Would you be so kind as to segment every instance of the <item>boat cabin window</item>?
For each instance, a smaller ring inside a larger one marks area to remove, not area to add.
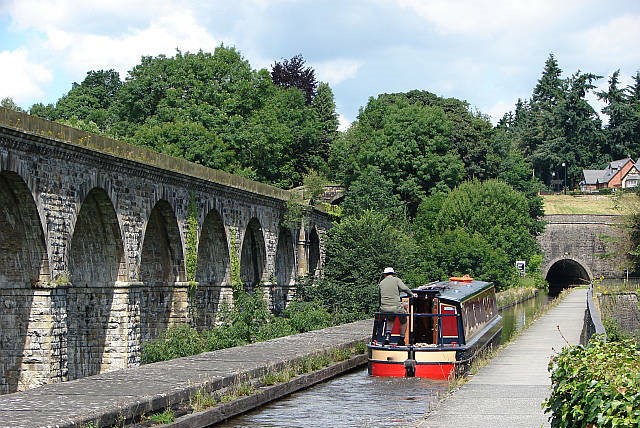
[[[441,316],[442,334],[442,339],[458,339],[458,322],[456,307],[451,305],[440,303],[440,313],[445,316]]]

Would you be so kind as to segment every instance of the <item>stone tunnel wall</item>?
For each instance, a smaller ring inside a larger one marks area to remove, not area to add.
[[[608,215],[545,215],[546,226],[544,233],[537,238],[544,255],[542,266],[543,277],[545,277],[553,265],[563,260],[569,260],[579,263],[589,275],[591,280],[599,277],[612,278],[623,277],[623,272],[619,260],[611,257],[606,257],[607,249],[605,236],[614,237],[621,233],[620,225],[622,216]]]
[[[300,276],[321,274],[324,263],[324,237],[331,223],[325,214],[315,210],[306,226],[293,229],[281,227],[288,192],[211,170],[195,165],[34,118],[0,109],[0,394],[138,365],[142,341],[153,339],[171,324],[189,322],[202,329],[212,324],[222,301],[231,302],[230,259],[238,256],[242,271],[251,273],[252,286],[260,287],[272,308],[281,310],[291,298]],[[195,278],[187,276],[187,258],[197,258]],[[197,244],[188,246],[189,222],[196,227]]]

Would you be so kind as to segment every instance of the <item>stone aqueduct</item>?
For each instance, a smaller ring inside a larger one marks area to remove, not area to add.
[[[324,263],[324,236],[331,223],[325,213],[314,209],[304,226],[284,227],[282,220],[290,194],[283,190],[251,181],[5,109],[0,109],[0,393],[12,392],[47,383],[69,380],[139,364],[141,342],[154,338],[170,324],[189,321],[200,327],[211,325],[222,303],[232,299],[231,264],[239,260],[241,279],[245,287],[263,292],[275,312],[283,308],[300,276],[320,274]],[[187,275],[189,259],[197,258],[194,278],[198,286],[190,289]],[[197,243],[187,244],[190,224],[197,227]]]

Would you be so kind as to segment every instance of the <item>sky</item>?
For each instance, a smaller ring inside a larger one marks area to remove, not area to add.
[[[405,92],[416,89],[467,101],[471,109],[490,115],[493,124],[514,107],[518,99],[529,99],[543,69],[546,60],[552,52],[566,78],[577,71],[594,73],[603,76],[596,84],[605,90],[608,77],[618,68],[626,85],[640,69],[640,0],[206,0],[0,0],[0,99],[10,97],[25,110],[35,103],[54,103],[71,89],[73,82],[81,83],[89,70],[117,70],[123,81],[142,56],[174,55],[177,49],[183,52],[212,51],[221,44],[235,47],[254,69],[270,68],[274,63],[301,54],[307,65],[314,68],[317,81],[328,82],[333,91],[343,130],[355,119],[370,97],[385,93]],[[597,111],[603,106],[592,94],[589,98]]]

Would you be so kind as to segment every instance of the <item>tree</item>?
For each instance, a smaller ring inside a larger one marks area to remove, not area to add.
[[[272,67],[271,75],[273,83],[284,88],[295,88],[301,90],[305,95],[307,104],[310,105],[316,94],[317,83],[315,77],[315,71],[310,67],[305,67],[305,61],[300,53],[289,60],[283,58],[282,62],[275,62]]]
[[[541,77],[534,88],[531,100],[531,105],[534,110],[545,110],[551,112],[555,106],[557,106],[564,97],[564,83],[562,78],[561,80],[562,71],[553,53],[550,53],[545,63]]]
[[[482,279],[493,281],[501,288],[508,287],[516,275],[514,264],[516,260],[526,260],[537,254],[537,246],[534,236],[541,231],[542,224],[538,218],[532,218],[529,214],[529,203],[524,195],[514,190],[505,183],[495,180],[488,180],[484,182],[475,180],[464,183],[449,193],[444,199],[440,196],[425,200],[418,211],[415,226],[419,242],[422,269],[439,277],[468,273]]]
[[[253,112],[245,126],[236,137],[235,148],[240,164],[255,169],[257,180],[269,182],[284,188],[296,187],[302,184],[304,175],[313,170],[320,171],[324,170],[324,162],[319,154],[320,132],[316,114],[310,106],[306,106],[302,92],[275,90],[265,101],[262,107]]]
[[[601,77],[590,73],[577,72],[566,79],[561,78],[562,72],[554,55],[550,54],[545,64],[544,69],[529,101],[518,100],[515,113],[504,118],[499,127],[525,156],[525,161],[531,163],[534,174],[548,186],[554,174],[559,175],[562,162],[566,165],[567,182],[570,188],[579,181],[583,168],[595,167],[603,161],[604,137],[601,131],[601,123],[596,113],[586,100],[586,95],[595,88],[594,82]]]
[[[179,157],[210,168],[219,169],[226,169],[234,162],[234,155],[226,144],[216,135],[205,128],[201,123],[177,121],[172,123],[145,124],[140,126],[130,141],[137,145],[150,148],[174,157]]]
[[[344,183],[348,186],[357,179],[366,165],[374,165],[379,169],[383,177],[393,183],[393,190],[404,202],[408,206],[409,215],[413,216],[420,201],[430,193],[455,187],[464,177],[464,165],[452,144],[452,124],[442,107],[428,105],[412,100],[405,94],[384,94],[375,99],[371,98],[349,130],[334,142],[330,155],[329,164],[335,179]]]
[[[115,70],[101,70],[97,71],[89,71],[83,81],[79,84],[74,82],[71,90],[56,103],[55,112],[55,119],[69,120],[73,118],[81,120],[85,122],[94,122],[102,132],[108,131],[114,120],[109,110],[112,104],[115,102],[117,94],[122,85],[119,75]]]
[[[339,123],[333,93],[329,85],[322,81],[318,86],[317,93],[313,100],[312,105],[318,116],[320,128],[320,143],[318,147],[319,151],[318,155],[327,162],[331,145],[337,136]]]
[[[372,165],[368,165],[350,186],[342,204],[343,215],[348,216],[356,216],[365,211],[373,211],[384,215],[397,222],[404,220],[405,210],[404,205],[398,196],[393,193],[393,183],[382,175],[380,169],[376,166]]]
[[[44,105],[43,103],[36,103],[31,106],[29,110],[29,114],[35,116],[45,119],[54,121],[57,117],[55,109],[55,105],[53,104]]]
[[[236,49],[220,46],[212,53],[183,53],[179,51],[171,58],[161,55],[157,57],[143,57],[141,63],[133,68],[117,95],[117,100],[112,109],[118,120],[115,125],[116,132],[134,143],[145,145],[155,150],[185,156],[190,160],[285,188],[300,185],[304,174],[311,170],[323,170],[327,151],[320,147],[321,126],[316,111],[306,104],[304,94],[299,91],[285,90],[273,84],[267,70],[255,71]],[[193,137],[190,142],[186,139],[187,134]]]
[[[607,142],[606,153],[610,155],[611,159],[618,159],[627,157],[636,158],[640,155],[640,149],[638,139],[640,136],[637,132],[637,127],[639,122],[637,108],[634,108],[634,87],[620,88],[620,70],[616,70],[610,77],[607,91],[601,91],[597,93],[598,98],[607,104],[602,111],[609,119],[604,131]]]
[[[327,259],[324,278],[318,285],[305,290],[308,300],[316,298],[325,303],[333,314],[342,314],[340,321],[352,321],[373,315],[379,306],[377,285],[381,278],[383,267],[392,266],[402,275],[409,286],[417,286],[421,280],[414,275],[416,271],[415,242],[383,214],[372,211],[364,211],[358,216],[348,216],[329,230],[326,243]]]
[[[535,87],[529,105],[529,117],[523,119],[529,129],[523,129],[521,143],[525,152],[531,153],[530,158],[534,169],[547,185],[549,184],[555,168],[563,162],[561,154],[566,146],[566,140],[559,123],[558,107],[565,97],[565,82],[561,77],[562,72],[552,52],[546,61],[541,77]]]
[[[24,110],[19,106],[15,103],[13,99],[9,97],[6,97],[1,100],[0,101],[0,107],[6,108],[15,111],[20,112],[24,112]]]

